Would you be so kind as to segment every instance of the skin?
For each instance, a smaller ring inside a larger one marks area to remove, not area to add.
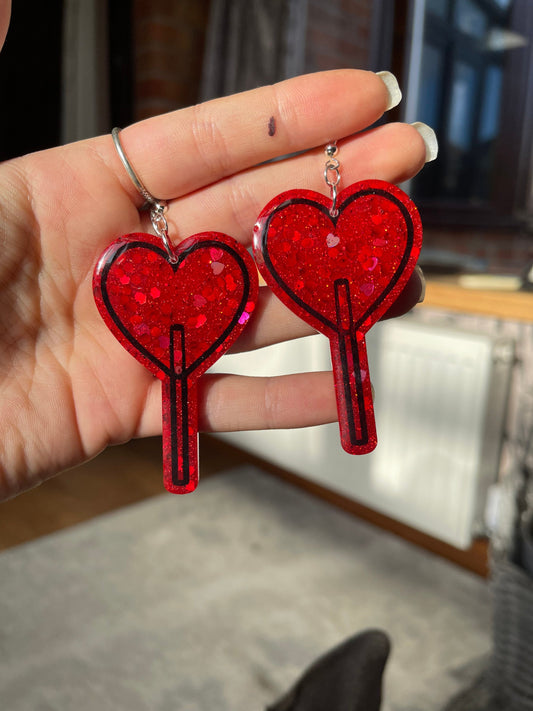
[[[3,45],[8,29],[11,10],[11,2],[8,0],[0,0],[0,49]]]
[[[109,135],[7,161],[0,166],[0,499],[13,496],[95,455],[109,445],[161,432],[161,383],[128,354],[106,328],[95,307],[91,284],[93,268],[102,250],[119,235],[137,231],[152,232],[145,214],[138,213],[142,201],[124,170]],[[170,202],[167,219],[175,243],[194,233],[212,230],[228,233],[249,247],[256,216],[273,195],[293,187],[323,191],[323,145],[328,142],[333,125],[339,141],[343,186],[364,178],[377,178],[395,183],[414,176],[425,163],[425,147],[417,131],[408,125],[392,124],[366,131],[384,112],[388,96],[382,80],[371,72],[343,70],[310,75],[143,121],[127,128],[120,134],[124,149],[151,193]],[[270,378],[252,378],[230,375],[205,375],[200,386],[200,429],[210,431],[307,426],[332,421],[337,417],[331,373],[310,373]],[[251,324],[232,350],[247,350],[312,333],[312,329],[290,312],[264,286]],[[388,315],[404,313],[416,303],[422,286],[416,273]],[[0,37],[4,36],[10,5],[0,1]],[[264,164],[268,159],[300,151],[308,151],[289,160]]]

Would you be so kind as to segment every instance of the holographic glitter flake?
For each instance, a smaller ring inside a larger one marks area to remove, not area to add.
[[[188,493],[196,488],[198,479],[197,431],[198,425],[197,380],[233,344],[243,330],[256,303],[258,291],[257,273],[252,259],[245,248],[230,237],[219,233],[209,232],[190,237],[174,249],[176,262],[172,263],[159,238],[148,234],[136,233],[120,237],[105,250],[96,266],[93,283],[96,304],[106,324],[127,351],[163,382],[163,451],[165,488],[174,493]]]
[[[293,190],[277,196],[262,211],[255,226],[254,251],[260,272],[275,294],[300,317],[329,338],[334,372],[342,447],[349,453],[362,454],[372,451],[377,443],[373,404],[366,349],[365,334],[398,297],[415,267],[422,243],[422,227],[417,207],[400,188],[382,181],[370,180],[354,184],[339,194],[337,202],[338,216],[330,215],[331,199],[313,191]]]

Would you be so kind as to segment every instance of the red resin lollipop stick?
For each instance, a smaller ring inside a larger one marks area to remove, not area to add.
[[[187,493],[196,487],[198,479],[198,406],[196,380],[189,380],[184,372],[179,373],[186,356],[184,330],[181,325],[173,325],[169,333],[169,360],[173,366],[170,371],[170,375],[163,380],[162,390],[163,422],[162,434],[163,448],[163,477],[165,488],[174,493]]]
[[[372,451],[377,443],[370,378],[366,353],[365,334],[397,298],[413,271],[421,248],[422,228],[417,208],[400,188],[382,181],[370,180],[351,185],[337,196],[335,182],[332,200],[314,191],[294,190],[278,195],[262,211],[255,226],[254,248],[259,270],[276,295],[299,316],[330,339],[342,445],[347,452],[363,454]]]
[[[188,493],[196,488],[198,481],[198,458],[197,449],[198,415],[197,384],[200,377],[234,342],[245,327],[255,306],[258,290],[257,275],[253,261],[245,248],[230,237],[212,232],[192,236],[173,249],[163,248],[158,237],[147,234],[131,234],[119,238],[104,251],[96,267],[93,281],[96,304],[105,322],[122,345],[154,375],[162,380],[164,480],[166,489],[174,493]]]
[[[372,401],[372,391],[368,371],[368,364],[365,337],[352,330],[353,319],[348,280],[342,279],[334,283],[335,293],[337,325],[338,333],[330,338],[330,349],[335,382],[341,441],[342,447],[348,452],[354,454],[362,454],[372,450],[377,440]]]

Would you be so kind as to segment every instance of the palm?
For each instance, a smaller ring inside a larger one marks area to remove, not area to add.
[[[140,229],[138,214],[116,179],[81,146],[52,151],[1,166],[0,179],[11,185],[16,199],[9,208],[14,219],[5,221],[0,299],[3,337],[0,345],[2,401],[0,406],[2,423],[9,422],[11,431],[6,443],[6,455],[10,462],[11,476],[30,476],[45,476],[93,455],[109,442],[128,439],[139,431],[143,406],[153,380],[115,341],[103,324],[94,307],[91,286],[92,270],[99,253],[109,241],[120,233],[120,222],[130,213],[130,229]]]
[[[124,173],[108,136],[7,162],[0,167],[0,232],[3,248],[0,263],[0,317],[3,323],[0,344],[0,494],[12,494],[99,452],[105,445],[157,432],[160,427],[160,384],[120,346],[101,321],[92,296],[92,272],[99,255],[112,240],[124,233],[149,230],[139,211],[139,199]],[[367,88],[369,107],[348,119],[323,90],[324,79],[304,78],[283,84],[285,108],[306,89],[325,107],[323,119],[316,119],[316,107],[307,102],[315,117],[307,128],[302,114],[284,115],[283,135],[275,143],[260,126],[253,127],[249,114],[260,106],[262,115],[282,115],[281,96],[267,89],[210,104],[204,116],[195,108],[130,127],[129,138],[134,165],[146,169],[142,177],[153,192],[161,198],[174,198],[169,215],[172,236],[181,238],[210,228],[231,234],[244,243],[250,242],[255,214],[276,192],[298,186],[321,189],[321,159],[314,153],[288,161],[254,167],[271,157],[327,142],[332,119],[339,124],[339,135],[351,134],[379,116],[385,99],[380,81],[368,73],[342,72],[328,82]],[[239,428],[243,423],[242,410],[251,393],[262,399],[251,426],[291,426],[310,423],[310,403],[296,394],[307,390],[312,376],[314,421],[325,421],[333,418],[334,402],[329,375],[316,374],[284,381],[249,385],[241,379],[213,378],[205,382],[200,426],[216,429]],[[343,148],[346,183],[367,176],[397,181],[414,173],[423,162],[423,147],[418,135],[405,127],[385,128],[348,141]],[[252,348],[310,331],[270,297],[263,288],[260,310],[252,327],[244,334],[242,348]],[[224,152],[224,121],[231,132],[240,119],[245,137],[232,156]],[[266,411],[266,387],[277,400],[287,399],[285,405]],[[177,171],[171,154],[189,161],[184,171]],[[371,153],[374,164],[366,168],[356,156]],[[198,132],[210,122],[219,129],[204,137]],[[404,148],[394,148],[403,130]],[[413,305],[410,296],[402,309]]]

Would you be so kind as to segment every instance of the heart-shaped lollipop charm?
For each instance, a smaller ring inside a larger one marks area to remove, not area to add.
[[[166,489],[176,493],[187,493],[196,487],[198,478],[197,455],[197,412],[196,381],[234,342],[245,327],[255,306],[258,291],[257,274],[253,261],[245,248],[230,237],[219,233],[209,232],[190,237],[175,248],[172,260],[158,237],[139,233],[123,236],[111,244],[102,255],[95,270],[93,286],[97,306],[106,324],[124,347],[156,376],[163,380],[163,436],[164,478]]]
[[[265,280],[280,299],[299,316],[330,339],[343,448],[352,453],[366,453],[375,448],[377,441],[364,335],[395,301],[412,273],[421,249],[422,227],[417,208],[402,190],[384,181],[370,180],[353,184],[338,195],[336,214],[331,215],[331,199],[313,191],[294,190],[279,195],[267,205],[259,216],[255,229],[254,246],[256,261]]]

